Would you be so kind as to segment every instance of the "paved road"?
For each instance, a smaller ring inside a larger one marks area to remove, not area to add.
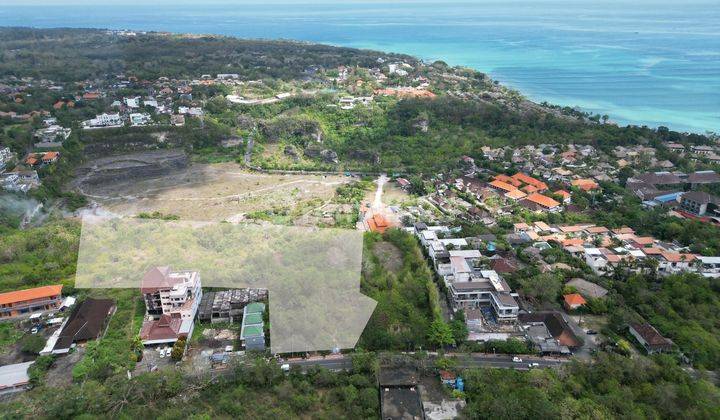
[[[492,368],[508,368],[522,370],[528,370],[530,363],[537,364],[536,368],[551,368],[558,367],[569,361],[566,359],[545,358],[533,356],[518,356],[523,362],[513,362],[513,356],[507,355],[467,354],[457,354],[458,366],[462,368],[473,368],[477,367]]]
[[[558,367],[569,361],[566,359],[560,359],[536,357],[519,356],[523,362],[512,362],[513,356],[503,355],[471,354],[449,354],[446,356],[456,357],[459,368],[508,368],[520,370],[530,370],[529,363],[536,363],[539,365],[534,368],[553,368]],[[298,365],[305,369],[315,365],[324,367],[330,370],[349,370],[352,366],[351,360],[348,356],[343,358],[314,359],[292,360],[285,361],[290,365]],[[435,356],[430,356],[431,360]]]
[[[352,363],[349,357],[343,358],[317,359],[289,360],[284,362],[292,366],[295,365],[301,366],[304,370],[311,366],[321,366],[329,370],[333,370],[337,371],[342,370],[350,370],[352,367]]]

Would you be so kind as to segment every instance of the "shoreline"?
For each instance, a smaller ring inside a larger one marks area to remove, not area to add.
[[[617,109],[623,107],[590,107],[577,104],[593,100],[589,99],[564,100],[556,97],[545,97],[541,94],[533,93],[532,87],[527,87],[489,71],[483,70],[470,65],[460,64],[452,60],[399,51],[395,49],[386,48],[370,43],[351,42],[347,43],[332,41],[327,42],[279,37],[274,38],[262,37],[245,37],[231,34],[184,31],[180,32],[151,29],[135,29],[131,27],[116,28],[112,27],[54,26],[16,26],[0,24],[0,28],[8,28],[50,30],[58,30],[67,29],[76,30],[123,31],[161,35],[201,37],[222,37],[242,40],[276,42],[291,42],[300,44],[319,45],[379,52],[385,54],[405,55],[427,63],[442,61],[453,67],[463,67],[487,75],[491,80],[496,81],[503,87],[516,91],[528,101],[542,107],[542,102],[563,107],[567,107],[592,114],[607,114],[610,118],[607,123],[623,127],[630,126],[656,129],[663,125],[673,131],[690,134],[720,134],[720,129],[699,128],[695,129],[679,124],[652,122],[636,122],[639,120],[617,115]],[[667,109],[668,114],[674,112]]]

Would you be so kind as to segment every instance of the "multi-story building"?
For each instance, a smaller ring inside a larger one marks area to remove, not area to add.
[[[6,148],[0,148],[0,173],[4,172],[10,164],[15,158],[15,154],[11,152],[10,148],[4,147]]]
[[[690,191],[682,195],[680,207],[684,211],[692,214],[696,216],[704,216],[709,213],[712,214],[717,213],[720,206],[720,199],[705,192],[697,191]]]
[[[148,316],[157,319],[164,314],[178,314],[181,319],[194,319],[202,296],[200,273],[193,271],[173,271],[168,267],[156,267],[149,270],[145,275],[142,282],[141,291],[144,296]]]
[[[197,314],[202,295],[201,281],[199,273],[194,271],[173,271],[168,267],[156,267],[149,270],[145,275],[142,281],[141,291],[145,300],[147,315],[140,332],[140,336],[144,345],[165,344],[173,343],[182,337],[189,337],[194,327],[194,320]]]
[[[61,293],[62,289],[62,285],[50,285],[30,289],[8,292],[0,294],[0,319],[6,319],[18,317],[28,314],[55,310],[59,309],[62,304],[62,298]]]
[[[450,251],[451,267],[451,274],[445,276],[445,281],[448,288],[454,309],[472,309],[484,306],[491,306],[498,321],[512,321],[516,319],[519,311],[519,306],[511,294],[511,290],[507,283],[495,271],[476,268],[475,263],[479,257],[479,251],[475,250],[467,251]]]
[[[90,128],[113,127],[119,127],[124,125],[124,121],[120,115],[116,113],[112,114],[103,113],[96,116],[95,118],[82,122],[84,128]]]

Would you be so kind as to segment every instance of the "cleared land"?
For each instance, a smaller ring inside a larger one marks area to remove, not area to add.
[[[117,183],[107,183],[81,186],[84,193],[97,202],[106,210],[123,215],[158,212],[167,215],[175,215],[187,220],[230,221],[242,220],[245,214],[260,211],[294,210],[312,202],[326,202],[334,197],[336,188],[341,184],[349,182],[351,178],[341,176],[264,174],[251,172],[234,163],[196,164],[169,175]]]

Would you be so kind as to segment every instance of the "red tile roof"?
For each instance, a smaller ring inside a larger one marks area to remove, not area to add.
[[[168,314],[164,314],[157,320],[145,321],[142,326],[140,333],[141,340],[166,340],[177,339],[179,336],[180,329],[182,325],[182,319],[178,317],[172,317]]]

